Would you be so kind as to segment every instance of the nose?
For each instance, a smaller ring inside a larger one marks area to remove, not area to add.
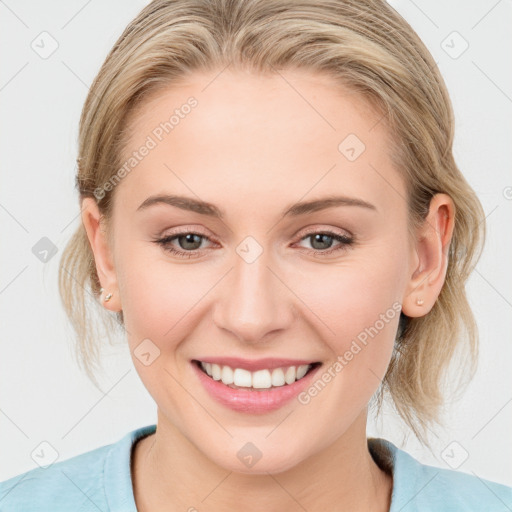
[[[223,281],[222,289],[213,314],[214,323],[221,329],[228,331],[244,343],[257,343],[261,341],[268,341],[270,335],[289,327],[293,319],[293,306],[292,299],[293,295],[287,287],[286,283],[264,252],[254,261],[250,264],[236,254],[234,258],[234,267]]]

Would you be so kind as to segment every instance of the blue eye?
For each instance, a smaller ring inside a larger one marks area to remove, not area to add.
[[[199,256],[201,244],[203,240],[210,240],[207,236],[193,231],[184,231],[153,241],[160,245],[168,252],[180,258],[191,258]],[[320,248],[307,249],[307,252],[322,256],[336,252],[345,250],[354,243],[354,239],[350,236],[342,235],[329,231],[315,231],[303,236],[299,241],[310,239],[310,243],[315,244],[320,244]],[[172,243],[177,241],[182,250],[176,248]],[[332,248],[333,242],[338,242],[339,245]]]

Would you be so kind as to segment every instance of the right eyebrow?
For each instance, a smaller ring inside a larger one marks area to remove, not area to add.
[[[183,196],[162,194],[163,195],[156,195],[148,197],[137,209],[137,211],[146,209],[151,206],[157,204],[165,204],[204,215],[209,215],[221,219],[225,216],[218,207],[210,203]]]

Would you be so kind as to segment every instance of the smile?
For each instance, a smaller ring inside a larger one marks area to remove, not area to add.
[[[257,414],[267,413],[280,408],[294,399],[313,382],[314,376],[323,364],[316,362],[270,359],[256,362],[232,358],[214,358],[207,361],[191,360],[193,370],[203,388],[209,396],[217,402],[228,408],[238,412]]]
[[[228,386],[234,389],[244,388],[261,389],[268,389],[292,384],[296,381],[302,379],[313,367],[315,363],[296,366],[279,367],[272,369],[263,369],[252,372],[243,368],[236,368],[226,365],[222,365],[199,361],[202,370],[214,380],[219,381]]]

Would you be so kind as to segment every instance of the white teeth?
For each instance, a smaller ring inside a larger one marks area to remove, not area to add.
[[[264,370],[260,370],[252,373],[252,387],[257,388],[271,388],[271,375],[269,370],[265,369]]]
[[[292,384],[296,379],[296,370],[295,366],[291,366],[290,368],[289,366],[285,373],[285,382],[288,384]]]
[[[244,369],[236,368],[233,374],[233,382],[236,386],[243,387],[252,387],[252,376],[250,371]]]
[[[221,378],[221,368],[220,366],[216,364],[212,364],[212,369],[211,367],[212,374],[213,375],[211,375],[214,380],[220,380]]]
[[[234,369],[226,365],[222,366],[217,364],[200,362],[201,366],[210,377],[227,385],[234,385],[240,387],[251,387],[257,389],[267,389],[273,387],[279,387],[287,384],[291,384],[297,380],[303,378],[311,366],[307,364],[296,367],[294,366],[271,369],[265,369],[252,372],[247,370],[238,368]]]
[[[282,386],[286,383],[285,382],[284,372],[282,368],[277,368],[272,371],[272,375],[271,380],[272,386]]]
[[[297,380],[301,379],[307,372],[309,368],[309,365],[300,365],[302,366],[298,366],[296,376]]]
[[[234,373],[231,367],[227,366],[223,366],[221,375],[221,379],[223,383],[227,385],[230,384],[234,383]]]

